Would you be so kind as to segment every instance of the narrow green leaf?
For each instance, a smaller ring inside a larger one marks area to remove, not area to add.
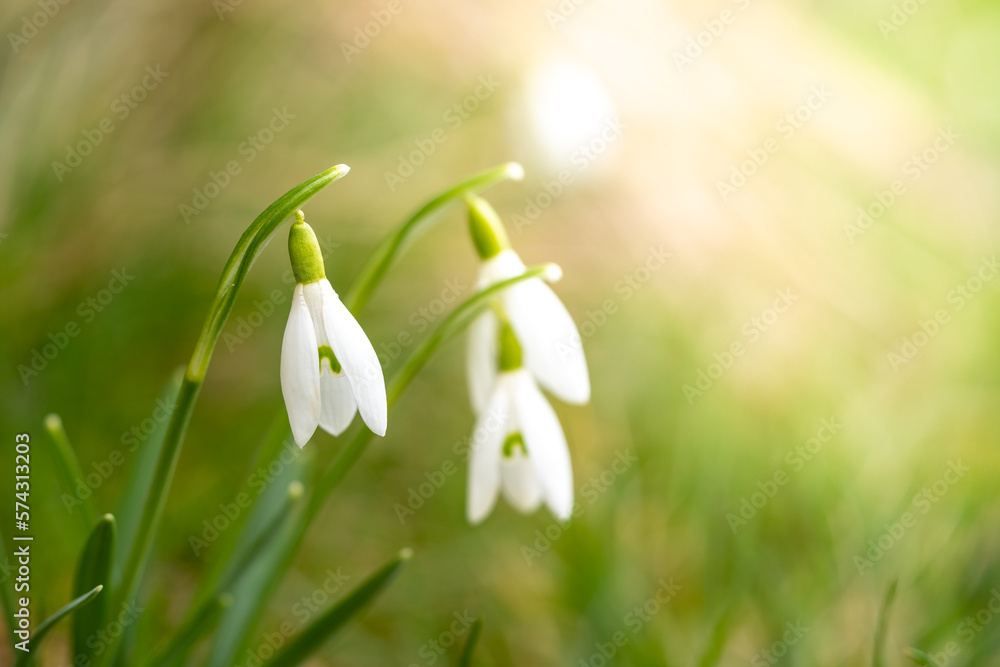
[[[411,243],[430,227],[436,216],[452,204],[462,201],[466,196],[491,186],[505,179],[519,180],[523,179],[523,168],[518,163],[509,162],[466,179],[447,189],[428,201],[399,226],[393,234],[385,238],[374,250],[344,298],[345,305],[355,315],[363,309],[372,294],[393,264]]]
[[[226,588],[238,602],[225,612],[219,626],[207,665],[211,667],[228,667],[240,661],[242,651],[250,640],[255,628],[266,608],[266,601],[277,587],[289,562],[293,560],[305,513],[301,504],[297,504],[285,515],[281,517],[281,507],[287,503],[288,489],[294,484],[302,484],[313,476],[315,457],[312,450],[307,448],[288,464],[283,464],[277,475],[259,497],[243,530],[233,555],[253,553],[253,557],[247,560],[236,580]],[[222,578],[227,580],[231,575],[227,572]]]
[[[704,652],[698,664],[699,667],[715,667],[721,658],[722,653],[727,639],[730,626],[731,614],[731,609],[727,608],[719,617],[714,627]]]
[[[924,667],[936,667],[936,663],[931,656],[913,647],[909,647],[903,651],[903,654],[915,663]]]
[[[885,665],[883,654],[885,641],[887,633],[890,610],[897,590],[897,580],[894,579],[889,585],[884,596],[879,614],[874,640],[872,662],[873,667],[884,667]]]
[[[181,627],[173,639],[155,654],[148,663],[148,667],[173,667],[186,664],[188,655],[200,639],[208,634],[218,622],[222,612],[232,604],[233,600],[232,596],[228,594],[223,594],[210,600],[199,608],[197,613],[192,615]]]
[[[53,459],[59,481],[64,493],[72,497],[77,493],[77,488],[84,485],[83,478],[76,455],[71,445],[60,416],[54,413],[46,416],[43,424],[53,443]],[[85,498],[80,500],[80,512],[72,512],[77,515],[81,524],[83,534],[88,534],[91,528],[98,520],[98,515],[92,493]]]
[[[412,555],[411,549],[403,549],[399,554],[344,598],[333,606],[290,642],[284,650],[277,655],[268,663],[268,667],[290,667],[300,664],[355,616],[383,590],[394,578],[402,566]]]
[[[32,665],[37,658],[39,648],[46,635],[60,620],[92,601],[101,593],[103,586],[98,586],[83,595],[76,598],[58,610],[35,629],[28,646],[29,652],[18,652],[17,665]]]
[[[202,633],[207,633],[208,629],[199,619],[206,617],[210,609],[218,604],[218,600],[232,598],[232,593],[244,573],[250,570],[256,558],[265,551],[288,517],[303,494],[303,485],[296,480],[289,485],[285,498],[285,503],[262,529],[256,529],[254,539],[231,560],[223,573],[212,584],[211,597],[195,604],[173,639],[165,644],[165,648],[158,649],[157,654],[162,656],[152,664],[183,664],[188,651],[193,647],[194,641],[188,639],[192,628],[202,626]]]
[[[112,570],[116,526],[114,516],[107,513],[97,522],[85,544],[78,561],[72,593],[76,598],[99,586],[110,590],[109,586]],[[92,652],[87,640],[93,638],[104,625],[107,614],[108,594],[93,602],[87,614],[76,614],[73,619],[73,636],[74,658],[81,655],[91,658]]]
[[[9,556],[7,549],[7,543],[0,529],[0,556],[3,572],[0,576],[0,603],[3,607],[5,623],[10,641],[10,646],[14,645],[18,638],[16,634],[17,624],[14,614],[15,610],[14,589],[13,563]]]
[[[135,541],[143,507],[147,499],[156,467],[156,463],[162,449],[170,412],[176,403],[183,375],[183,368],[179,368],[163,387],[155,402],[151,411],[161,418],[153,420],[155,425],[144,441],[141,442],[132,455],[131,467],[126,478],[125,488],[119,501],[116,513],[117,531],[115,550],[113,581],[116,588],[120,581],[124,564]]]
[[[240,513],[231,523],[214,548],[208,573],[200,585],[200,591],[196,599],[199,603],[216,596],[228,587],[218,585],[221,579],[228,577],[233,570],[235,564],[244,560],[238,548],[245,552],[250,542],[243,540],[243,530],[261,497],[262,492],[258,485],[251,485],[251,480],[258,477],[251,472],[244,479],[241,489],[236,493],[245,493],[252,499],[251,505]],[[295,452],[299,451],[292,440],[286,412],[282,407],[275,417],[248,470],[255,471],[269,467],[284,450]],[[278,512],[274,511],[274,516],[278,517]]]
[[[477,618],[474,622],[470,629],[469,635],[464,646],[459,660],[458,667],[470,667],[473,653],[481,633],[483,625],[482,619]]]
[[[231,560],[231,567],[227,569],[218,584],[219,593],[231,590],[242,575],[264,550],[280,527],[286,522],[304,493],[304,487],[301,481],[295,480],[288,485],[285,496],[273,514],[262,527],[256,527],[249,533],[252,537],[245,548],[238,551]]]

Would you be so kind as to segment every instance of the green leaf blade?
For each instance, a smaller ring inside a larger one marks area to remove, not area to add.
[[[107,514],[98,520],[91,532],[79,558],[73,588],[73,596],[79,598],[97,587],[110,589],[116,532],[116,523],[113,515]],[[87,640],[93,637],[103,626],[107,612],[108,596],[104,595],[92,604],[88,614],[76,614],[73,619],[73,638],[74,656],[83,655],[90,658],[92,653]]]
[[[349,291],[344,298],[344,303],[355,316],[365,305],[388,271],[409,245],[430,227],[436,216],[449,206],[462,200],[468,195],[489,187],[506,179],[519,180],[523,178],[523,167],[515,162],[508,162],[459,182],[428,201],[399,226],[393,234],[387,237],[376,247]]]
[[[327,611],[300,634],[280,653],[269,663],[267,667],[292,667],[300,664],[341,629],[388,586],[398,573],[402,566],[412,555],[412,550],[404,549],[400,553]]]
[[[44,423],[45,429],[53,444],[53,459],[60,484],[63,488],[63,492],[71,496],[77,493],[78,486],[82,486],[84,477],[80,469],[76,455],[59,415],[53,413],[46,416]],[[88,494],[86,498],[80,499],[80,511],[76,513],[81,523],[83,534],[87,534],[92,526],[98,521],[98,517],[93,494]]]
[[[473,654],[482,630],[483,622],[481,618],[477,618],[474,622],[470,629],[469,635],[464,646],[458,663],[458,667],[470,667]]]
[[[896,593],[898,581],[894,579],[887,588],[880,610],[873,644],[872,667],[885,667],[884,652],[884,646],[888,630],[889,615]]]
[[[16,665],[31,665],[37,657],[40,645],[51,629],[62,619],[88,604],[98,597],[103,590],[103,586],[99,586],[72,600],[39,625],[35,630],[28,645],[29,651],[19,653]]]

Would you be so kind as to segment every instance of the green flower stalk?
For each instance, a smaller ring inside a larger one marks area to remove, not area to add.
[[[431,227],[436,217],[448,207],[481,190],[507,179],[519,181],[524,177],[524,168],[516,162],[509,162],[462,181],[442,192],[424,204],[407,219],[388,237],[377,246],[346,297],[345,302],[352,312],[360,312],[392,265],[417,238]]]

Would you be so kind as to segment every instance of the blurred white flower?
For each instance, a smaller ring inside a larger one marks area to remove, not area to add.
[[[467,494],[467,518],[471,524],[480,523],[492,510],[501,489],[508,503],[522,513],[534,512],[543,501],[557,518],[564,521],[570,518],[573,502],[573,481],[571,463],[565,436],[555,413],[527,370],[519,368],[500,372],[496,377],[493,389],[479,415],[473,435]]]
[[[565,402],[582,405],[590,400],[590,386],[587,366],[579,333],[571,316],[556,294],[540,277],[514,284],[497,297],[523,349],[524,363],[540,385]],[[511,249],[501,222],[491,207],[483,199],[470,199],[470,228],[476,248],[482,260],[476,288],[481,291],[496,283],[522,274],[526,267],[517,254]],[[494,312],[484,312],[470,327],[467,348],[467,376],[472,405],[477,413],[481,411],[494,384],[496,373],[498,319]]]
[[[289,234],[289,250],[293,271],[297,281],[282,344],[280,367],[281,386],[294,440],[299,447],[305,446],[318,425],[333,435],[339,435],[347,428],[358,410],[366,425],[377,435],[385,435],[387,423],[387,406],[384,379],[377,355],[362,328],[340,299],[325,276],[322,256],[314,233],[299,212]]]

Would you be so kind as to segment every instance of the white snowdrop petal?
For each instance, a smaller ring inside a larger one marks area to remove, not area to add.
[[[569,451],[561,425],[554,411],[527,371],[523,370],[511,375],[513,380],[512,397],[514,417],[523,436],[528,455],[542,488],[547,504],[557,518],[567,520],[572,513],[573,497],[573,477]]]
[[[303,292],[303,284],[294,289],[291,309],[283,338],[280,362],[280,378],[282,392],[294,440],[299,447],[304,446],[314,432],[319,421],[320,399],[319,356],[315,333]]]
[[[483,411],[479,414],[473,432],[470,444],[471,452],[467,493],[467,519],[472,524],[477,524],[487,517],[495,505],[500,490],[502,445],[508,433],[508,425],[510,417],[510,401],[507,391],[501,383],[497,383]]]
[[[361,417],[372,432],[381,436],[385,434],[387,425],[387,403],[384,379],[380,363],[372,345],[360,325],[335,293],[327,279],[318,281],[322,288],[322,311],[324,327],[334,353],[350,383]]]
[[[467,342],[467,379],[471,404],[477,414],[483,409],[494,386],[497,372],[497,329],[498,325],[496,315],[491,311],[485,311],[470,325]]]
[[[519,256],[512,250],[504,250],[492,258],[483,262],[480,267],[476,288],[481,290],[496,283],[522,274],[526,268]]]
[[[357,410],[357,407],[350,382],[345,374],[335,375],[324,367],[320,375],[321,401],[321,410],[318,424],[325,430],[335,436],[339,435],[350,425]]]
[[[506,501],[517,510],[525,514],[533,512],[538,508],[542,500],[542,489],[537,479],[535,471],[528,457],[518,450],[512,457],[503,457],[501,464],[502,492]]]
[[[580,336],[572,317],[553,290],[540,279],[531,279],[513,286],[503,295],[503,302],[512,326],[523,349],[525,365],[531,370],[541,385],[566,402],[576,404],[587,403],[591,394],[587,367]]]
[[[310,283],[302,285],[305,300],[314,330],[317,343],[318,346],[330,345],[329,338],[324,326],[323,317],[323,302],[324,292],[321,282],[329,282],[324,279],[323,281]]]

